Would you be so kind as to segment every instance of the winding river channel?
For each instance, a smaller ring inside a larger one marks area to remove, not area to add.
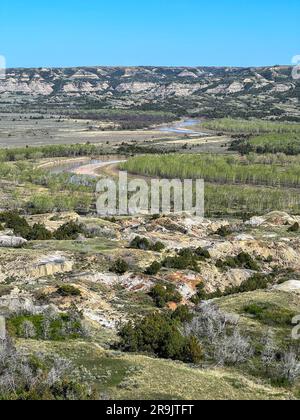
[[[201,121],[200,120],[192,119],[188,119],[177,123],[173,125],[169,126],[162,127],[158,130],[162,132],[181,134],[196,135],[206,135],[206,133],[200,133],[202,132],[192,130],[192,127],[197,125],[201,123]]]
[[[99,169],[111,165],[113,165],[125,162],[125,160],[110,160],[106,161],[86,158],[88,159],[76,159],[72,161],[61,163],[54,164],[50,171],[50,172],[54,174],[67,173],[72,173],[76,175],[86,176],[95,178],[99,176]],[[187,119],[170,126],[160,127],[158,130],[165,133],[169,133],[189,135],[196,135],[200,136],[207,135],[206,133],[202,133],[198,131],[194,131],[192,128],[202,122],[200,120],[192,119]]]

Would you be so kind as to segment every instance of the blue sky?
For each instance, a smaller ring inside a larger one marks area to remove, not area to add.
[[[32,0],[2,0],[0,6],[0,54],[6,56],[8,67],[37,67],[111,65],[123,65],[212,66],[252,66],[282,64],[290,64],[292,56],[300,53],[300,0],[210,0],[109,0],[54,0],[47,2]]]

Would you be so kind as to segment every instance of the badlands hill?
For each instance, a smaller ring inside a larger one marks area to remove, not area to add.
[[[297,120],[300,116],[298,104],[299,94],[299,81],[292,79],[292,68],[287,66],[262,67],[261,68],[199,67],[195,68],[139,67],[134,68],[106,67],[18,69],[8,69],[6,79],[0,81],[0,104],[2,109],[6,111],[17,104],[28,104],[32,106],[65,107],[71,108],[80,104],[93,104],[97,107],[139,109],[158,109],[172,111],[176,113],[207,116],[260,116]]]

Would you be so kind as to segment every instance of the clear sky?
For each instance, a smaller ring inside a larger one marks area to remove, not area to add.
[[[116,0],[54,0],[50,1],[32,0],[0,0],[0,55],[6,56],[7,67],[50,67],[108,65],[125,65],[210,66],[253,66],[283,64],[290,64],[292,56],[300,54],[300,0],[294,0]]]

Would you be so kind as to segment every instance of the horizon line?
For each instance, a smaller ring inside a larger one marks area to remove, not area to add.
[[[123,69],[130,68],[181,68],[194,69],[213,68],[222,69],[226,68],[239,69],[266,68],[275,67],[284,67],[289,68],[294,66],[291,64],[276,64],[272,65],[255,65],[251,66],[217,65],[197,65],[193,66],[187,65],[84,65],[50,66],[20,66],[6,67],[6,70],[15,70],[19,69],[23,70],[40,69],[45,69],[49,70],[58,69],[65,69],[88,68],[125,68]]]

